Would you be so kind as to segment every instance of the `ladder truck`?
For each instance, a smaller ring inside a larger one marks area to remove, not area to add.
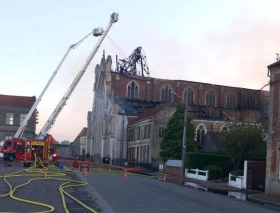
[[[55,122],[58,116],[66,104],[67,101],[70,97],[73,92],[80,81],[86,70],[97,52],[106,36],[114,23],[118,22],[119,17],[118,13],[112,13],[110,17],[110,21],[108,25],[104,31],[102,28],[98,28],[93,31],[93,35],[96,36],[101,36],[96,45],[88,57],[80,70],[75,78],[66,92],[45,124],[35,139],[30,140],[26,140],[27,145],[28,144],[32,143],[38,144],[42,144],[41,146],[43,146],[43,144],[50,144],[48,140],[48,131],[51,129]],[[49,150],[48,152],[44,153],[45,156],[49,156]],[[28,166],[27,164],[24,165]],[[24,161],[26,161],[25,158]],[[48,150],[50,149],[45,149]]]
[[[24,147],[26,147],[25,142],[22,138],[25,129],[32,115],[36,110],[37,107],[42,99],[42,98],[52,82],[59,70],[69,54],[71,50],[72,50],[79,46],[83,41],[91,35],[93,34],[95,36],[101,35],[100,28],[96,28],[91,32],[89,33],[77,42],[69,46],[58,65],[54,71],[51,77],[43,89],[41,93],[29,111],[24,120],[18,129],[16,133],[12,139],[5,140],[0,142],[0,157],[4,160],[12,161],[15,159],[19,160],[23,160],[25,151]],[[47,135],[47,136],[52,144],[56,144],[55,140],[49,135]]]

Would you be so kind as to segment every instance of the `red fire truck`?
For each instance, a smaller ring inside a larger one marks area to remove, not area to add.
[[[25,161],[26,163],[30,162],[34,160],[34,152],[43,162],[50,161],[57,161],[59,158],[59,154],[56,153],[56,145],[57,143],[51,135],[47,134],[46,139],[47,140],[42,140],[28,139],[24,141],[25,140],[19,139],[10,139],[3,141],[0,142],[0,157],[5,161],[12,161],[15,159],[22,161]]]

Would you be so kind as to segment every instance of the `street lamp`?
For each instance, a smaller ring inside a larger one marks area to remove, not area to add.
[[[185,163],[186,147],[186,138],[187,122],[187,107],[188,103],[187,96],[184,102],[185,107],[184,116],[184,126],[183,133],[182,150],[182,168],[181,166],[182,171],[181,176],[182,174],[182,179],[184,182],[185,174]],[[184,100],[183,98],[176,93],[174,92],[170,92],[170,94],[176,95],[178,97]]]

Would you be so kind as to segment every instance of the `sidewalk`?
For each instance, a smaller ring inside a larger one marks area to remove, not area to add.
[[[250,200],[264,204],[268,204],[273,205],[280,207],[280,196],[273,195],[261,194],[251,194],[253,195],[249,195],[248,197]]]
[[[208,181],[204,181],[188,178],[184,178],[184,182],[186,183],[186,182],[199,185],[201,187],[214,190],[227,191],[244,191],[244,190],[229,186],[227,182],[225,183],[221,183]],[[175,176],[168,176],[167,175],[166,180],[173,183],[180,184],[182,185],[182,182],[181,177]]]
[[[221,191],[233,191],[237,192],[237,191],[241,192],[246,193],[246,190],[244,190],[228,186],[228,183],[221,183],[206,181],[202,181],[194,179],[189,178],[185,178],[184,181],[190,183],[199,185],[201,187],[214,190]],[[248,196],[248,200],[259,203],[263,204],[272,205],[279,207],[280,207],[280,196],[272,195],[268,195],[261,192],[254,192],[252,191],[248,193],[248,190],[247,192]],[[166,176],[166,180],[170,182],[182,185],[182,182],[180,177],[170,176]]]

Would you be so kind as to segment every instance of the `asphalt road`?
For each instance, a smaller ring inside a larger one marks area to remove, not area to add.
[[[59,190],[59,186],[64,182],[62,181],[35,181],[26,186],[18,189],[14,195],[17,197],[29,200],[34,201],[45,203],[50,205],[55,208],[55,213],[64,213],[61,197]],[[28,204],[13,200],[9,197],[5,198],[0,198],[0,212],[40,212],[48,209],[46,208],[34,205]],[[68,193],[78,199],[89,207],[94,208],[96,207],[96,205],[92,198],[88,196],[88,192],[86,187],[76,187],[67,189],[66,190]],[[66,197],[66,204],[70,212],[71,213],[88,212],[88,211],[72,200]],[[14,187],[23,183],[27,182],[31,178],[35,177],[13,177],[8,179],[8,180],[12,185]],[[23,169],[22,167],[16,167],[16,165],[7,168],[0,164],[0,176],[5,174],[14,172]],[[8,192],[8,187],[1,177],[0,180],[0,196]],[[64,176],[58,178],[66,178],[70,179],[79,180],[79,179],[73,172]]]
[[[102,209],[107,204],[110,208],[101,211],[107,213],[138,213],[142,212],[147,213],[160,213],[164,212],[173,213],[206,213],[246,213],[250,212],[257,213],[275,213],[280,211],[268,209],[261,205],[228,197],[226,196],[198,190],[191,188],[185,187],[170,183],[161,181],[147,177],[137,176],[128,176],[128,178],[124,178],[123,175],[101,174],[90,173],[85,179],[91,184],[93,192],[96,196],[98,205]]]

